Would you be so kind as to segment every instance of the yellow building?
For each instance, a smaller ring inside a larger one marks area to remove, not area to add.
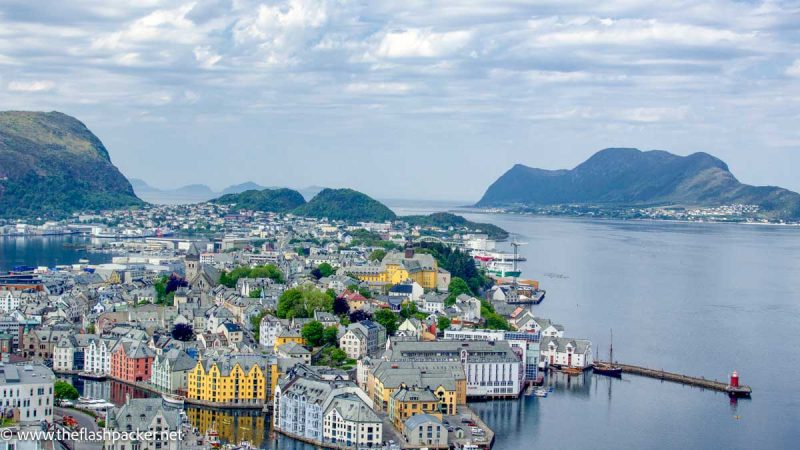
[[[187,378],[188,386],[188,398],[222,404],[263,404],[269,401],[272,393],[273,382],[272,377],[274,361],[262,355],[227,355],[219,358],[203,359],[199,360],[195,368],[190,371]]]
[[[307,343],[298,330],[293,329],[289,329],[283,331],[276,337],[274,346],[273,351],[277,353],[278,347],[289,342],[294,342],[300,345],[305,346]]]
[[[352,273],[362,281],[394,285],[410,279],[416,282],[425,289],[435,289],[437,285],[438,264],[435,258],[429,254],[416,254],[413,249],[409,248],[402,252],[391,252],[386,255],[379,265],[358,266],[348,268],[348,273]]]
[[[466,377],[462,365],[458,362],[401,362],[381,361],[370,371],[367,381],[367,390],[377,409],[392,413],[392,396],[401,389],[424,389],[432,393],[439,401],[438,411],[444,414],[451,415],[457,414],[458,405],[466,405]]]
[[[389,399],[388,411],[389,417],[395,427],[402,433],[404,430],[406,420],[410,417],[421,414],[428,414],[436,417],[441,420],[443,412],[447,413],[447,406],[431,389],[414,387],[410,388],[403,386],[395,391]]]

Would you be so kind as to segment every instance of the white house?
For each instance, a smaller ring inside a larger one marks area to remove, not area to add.
[[[590,340],[554,337],[542,338],[540,345],[541,360],[551,365],[562,367],[568,367],[584,369],[588,368],[593,362],[592,348]]]
[[[198,363],[182,350],[173,348],[165,353],[158,355],[153,359],[152,366],[150,383],[157,387],[163,391],[170,392],[187,389],[187,375]]]
[[[54,384],[55,376],[51,369],[43,365],[35,364],[8,364],[0,363],[0,406],[3,410],[10,409],[18,410],[20,423],[37,424],[44,420],[52,423],[53,419],[54,393]]]
[[[275,342],[279,335],[288,328],[287,322],[269,315],[265,315],[262,319],[260,326],[259,338],[259,342],[262,347],[269,348],[274,348]]]
[[[88,373],[97,374],[110,374],[111,370],[111,350],[115,344],[117,339],[98,338],[100,339],[91,340],[86,348],[84,358],[84,371]]]
[[[20,297],[14,294],[14,292],[10,290],[2,290],[0,293],[0,312],[10,312],[15,310],[19,308],[20,304]]]

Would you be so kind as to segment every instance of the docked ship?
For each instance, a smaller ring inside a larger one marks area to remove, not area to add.
[[[592,368],[594,373],[617,378],[621,378],[622,372],[622,368],[619,366],[613,364],[613,329],[611,332],[611,337],[609,349],[609,358],[608,362],[598,361],[594,361]]]
[[[494,260],[490,260],[492,261],[487,262],[485,266],[488,273],[493,275],[499,278],[517,278],[521,276],[521,271],[516,268],[514,262],[509,262]]]

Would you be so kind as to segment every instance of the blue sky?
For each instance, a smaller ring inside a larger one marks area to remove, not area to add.
[[[492,181],[517,162],[544,168],[571,168],[601,148],[616,146],[665,149],[681,155],[704,150],[725,160],[740,180],[754,184],[776,184],[800,191],[800,6],[800,2],[611,0],[607,1],[351,1],[293,0],[272,2],[243,0],[117,2],[103,0],[51,1],[6,0],[0,4],[0,104],[2,109],[59,110],[80,118],[102,139],[122,172],[163,188],[202,182],[217,188],[251,179],[265,185],[353,187],[378,197],[475,200]]]

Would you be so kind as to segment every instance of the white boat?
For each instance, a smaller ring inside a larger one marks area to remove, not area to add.
[[[176,406],[180,406],[180,407],[184,406],[184,398],[180,396],[176,395],[168,394],[164,393],[166,394],[162,394],[162,398],[165,403]]]
[[[545,389],[541,388],[534,390],[534,395],[537,397],[547,397],[548,393],[549,392]]]

